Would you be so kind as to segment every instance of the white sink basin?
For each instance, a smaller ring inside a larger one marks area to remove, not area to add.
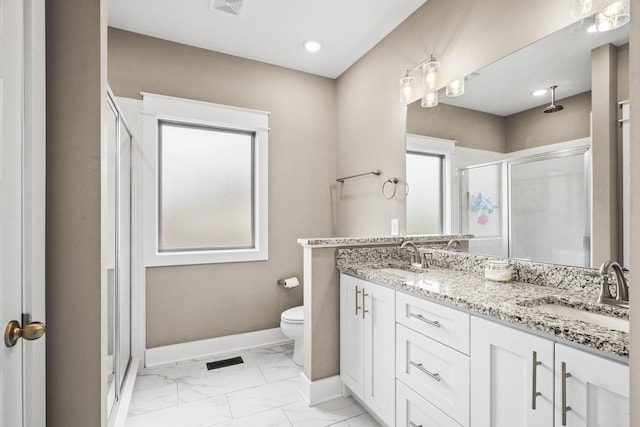
[[[389,268],[384,268],[376,269],[379,271],[396,275],[405,278],[412,278],[416,277],[417,274],[421,274],[412,271],[399,268],[387,267]]]
[[[397,268],[389,267],[387,268],[381,268],[377,270],[379,271],[396,275],[404,279],[406,285],[411,286],[419,287],[433,292],[439,292],[440,286],[438,282],[426,279],[421,275],[429,270],[418,272]]]
[[[607,328],[628,333],[629,331],[629,320],[618,318],[574,308],[563,305],[555,304],[545,304],[536,306],[535,309],[548,313],[564,316],[576,320],[578,320],[594,324]]]

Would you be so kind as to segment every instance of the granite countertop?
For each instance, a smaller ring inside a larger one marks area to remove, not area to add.
[[[543,304],[554,303],[616,317],[628,319],[628,310],[597,303],[591,295],[578,291],[515,281],[504,283],[490,281],[478,274],[450,269],[433,267],[425,270],[416,270],[403,263],[397,262],[352,263],[339,266],[340,271],[392,288],[458,308],[473,314],[479,314],[514,325],[559,341],[565,341],[571,344],[579,344],[618,360],[628,363],[629,351],[629,334],[582,321],[574,320],[564,316],[542,312],[534,307]],[[382,271],[383,268],[399,268],[408,271]]]

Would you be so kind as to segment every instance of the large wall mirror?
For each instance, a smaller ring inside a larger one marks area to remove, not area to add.
[[[422,108],[419,100],[409,105],[407,112],[407,182],[411,190],[407,196],[407,234],[440,233],[472,233],[475,237],[470,243],[470,251],[475,253],[578,266],[598,266],[604,252],[624,262],[624,227],[629,225],[622,219],[626,203],[624,177],[626,172],[623,131],[611,142],[616,148],[611,155],[616,165],[607,173],[613,175],[612,190],[618,193],[613,222],[602,227],[598,207],[607,204],[606,194],[598,188],[601,165],[611,166],[609,159],[594,158],[593,110],[602,107],[601,100],[592,99],[592,85],[607,79],[616,99],[602,100],[605,108],[615,115],[612,121],[619,120],[628,98],[628,25],[609,32],[589,32],[587,20],[574,24],[467,76],[465,93],[458,97],[446,97],[442,89],[437,107]],[[600,75],[598,61],[605,57],[610,75]],[[551,86],[556,86],[553,103]],[[542,95],[534,95],[535,90],[543,90]]]

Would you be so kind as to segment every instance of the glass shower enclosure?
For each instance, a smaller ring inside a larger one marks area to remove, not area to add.
[[[590,151],[588,146],[464,168],[459,171],[461,194],[461,229],[463,233],[471,233],[477,237],[470,242],[470,252],[565,265],[589,266],[591,250]]]

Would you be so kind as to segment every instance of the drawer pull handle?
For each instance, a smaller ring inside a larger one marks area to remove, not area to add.
[[[572,376],[571,374],[566,372],[566,363],[561,361],[561,380],[562,386],[561,395],[562,403],[561,401],[562,409],[562,426],[566,426],[567,413],[573,409],[569,406],[567,406],[567,390],[566,379]]]
[[[415,318],[424,322],[430,325],[437,327],[441,327],[440,323],[438,321],[434,321],[426,318],[419,314],[415,314],[410,312],[407,314],[411,317]]]
[[[409,362],[410,364],[437,381],[441,381],[441,376],[437,373],[433,373],[426,369],[422,364],[423,363],[416,363],[410,360]]]
[[[537,367],[543,363],[537,360],[537,352],[533,350],[532,355],[533,362],[532,365],[532,409],[536,411],[536,401],[537,397],[541,395],[541,393],[537,391]]]
[[[358,311],[361,307],[358,304],[358,295],[363,292],[359,290],[358,291],[358,286],[355,286],[355,315],[358,316]]]
[[[411,421],[409,421],[409,423],[410,427],[423,427],[422,424],[418,425],[417,425]]]
[[[365,319],[365,315],[370,311],[366,309],[366,302],[365,298],[370,295],[369,294],[368,295],[363,287],[362,296],[362,319]]]

